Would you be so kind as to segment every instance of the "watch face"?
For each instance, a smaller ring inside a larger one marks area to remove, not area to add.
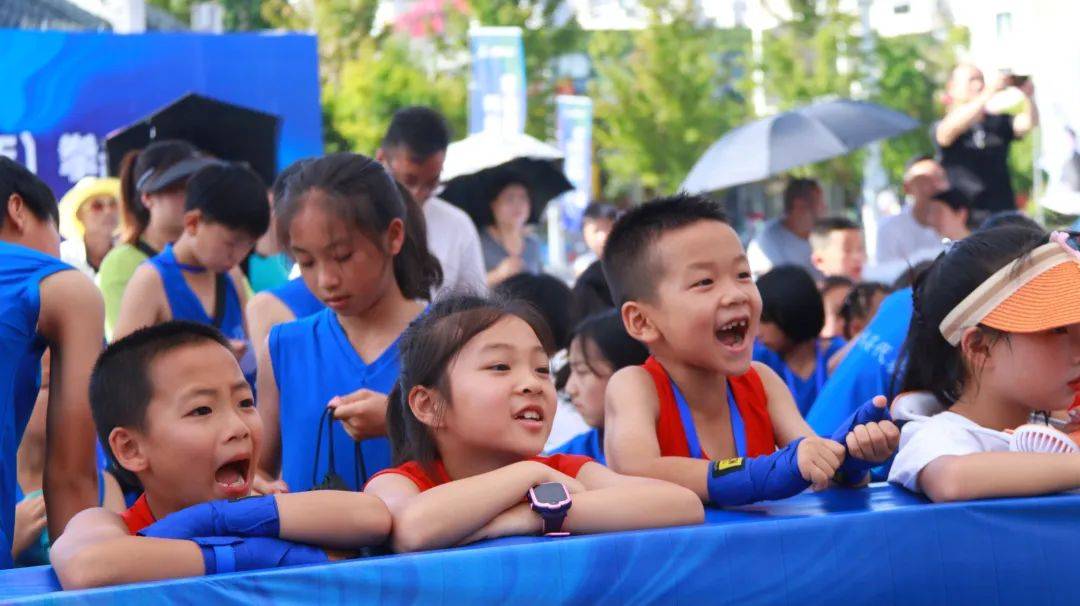
[[[534,487],[533,492],[537,501],[540,503],[550,505],[558,505],[567,500],[569,496],[562,484],[556,483],[544,483]]]

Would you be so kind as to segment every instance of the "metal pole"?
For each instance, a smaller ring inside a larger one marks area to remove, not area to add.
[[[863,177],[861,201],[861,214],[868,253],[872,264],[876,261],[876,240],[879,211],[876,201],[878,194],[887,186],[887,179],[881,160],[881,146],[876,142],[868,146],[863,166]],[[865,69],[862,84],[862,96],[869,99],[877,92],[878,76],[878,67],[875,54],[876,48],[876,40],[870,24],[870,10],[873,0],[859,0],[859,5],[862,31],[860,48]]]

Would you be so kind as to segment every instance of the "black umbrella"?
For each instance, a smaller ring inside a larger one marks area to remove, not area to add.
[[[448,181],[439,197],[465,210],[479,227],[493,223],[491,203],[505,185],[512,181],[520,182],[528,189],[531,205],[529,223],[537,223],[550,200],[559,195],[572,190],[573,186],[562,172],[562,160],[542,160],[530,158],[518,158],[508,162],[470,174],[459,176]]]
[[[277,161],[277,145],[280,120],[276,115],[190,93],[136,122],[109,134],[106,141],[109,175],[118,175],[121,159],[129,150],[145,148],[151,142],[167,139],[183,139],[211,155],[224,160],[245,162],[262,177],[267,184],[271,183],[276,173]]]

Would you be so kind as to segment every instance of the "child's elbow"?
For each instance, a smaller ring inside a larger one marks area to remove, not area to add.
[[[427,550],[432,548],[433,534],[431,524],[425,522],[419,512],[409,507],[393,515],[390,537],[390,545],[392,550],[397,553],[407,553]]]
[[[674,518],[674,525],[690,525],[699,524],[704,521],[704,506],[702,501],[694,491],[678,485],[671,484],[672,498],[672,504],[671,511]]]
[[[392,516],[382,500],[374,496],[361,493],[356,496],[360,501],[352,510],[352,521],[358,547],[383,544],[391,533],[392,525]]]
[[[50,557],[53,567],[61,586],[65,590],[87,589],[101,587],[111,584],[111,574],[107,567],[102,565],[102,560],[91,547],[72,554],[66,554],[59,540],[50,553]]]
[[[935,461],[920,473],[918,480],[919,487],[930,500],[936,503],[944,503],[969,500],[976,497],[967,490],[961,473],[958,467],[943,461],[939,462]]]

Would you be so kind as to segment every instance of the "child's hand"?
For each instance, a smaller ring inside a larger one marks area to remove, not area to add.
[[[497,516],[478,530],[461,541],[460,545],[470,544],[478,541],[510,536],[537,535],[543,531],[543,520],[527,503],[521,503],[510,508]]]
[[[253,475],[251,488],[253,495],[283,494],[289,492],[289,487],[282,479],[275,480],[264,477],[261,473],[257,472]]]
[[[374,437],[385,436],[386,432],[385,424],[387,403],[387,395],[367,389],[360,389],[350,394],[333,398],[327,405],[334,410],[334,418],[340,420],[344,429],[354,440],[358,441]]]
[[[899,430],[892,421],[888,419],[876,422],[870,422],[853,427],[847,435],[845,440],[848,453],[853,458],[873,463],[882,463],[889,459],[897,450],[900,434]],[[883,409],[887,406],[887,400],[882,396],[878,396],[873,399],[874,408]]]
[[[36,541],[47,524],[45,504],[43,496],[39,495],[32,498],[21,501],[15,506],[15,517],[12,547],[12,558],[16,557],[24,551]]]
[[[826,489],[845,458],[845,450],[844,446],[833,440],[814,436],[805,438],[799,443],[797,451],[797,462],[800,473],[805,480],[812,483],[812,487],[815,492]]]

